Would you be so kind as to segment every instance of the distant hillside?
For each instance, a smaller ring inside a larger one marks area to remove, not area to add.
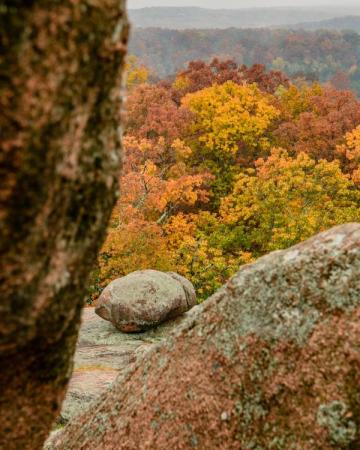
[[[341,75],[343,85],[346,86],[347,77],[353,88],[360,92],[360,35],[350,31],[341,32],[335,31],[315,31],[260,29],[193,30],[167,30],[158,28],[134,29],[130,45],[130,53],[135,54],[141,62],[162,78],[172,74],[186,66],[189,61],[199,59],[208,61],[215,57],[224,58],[234,58],[238,63],[249,65],[260,63],[271,69],[280,70],[291,76],[303,76],[309,79],[324,81],[330,80],[332,77]]]
[[[341,30],[351,30],[356,32],[360,32],[360,15],[358,16],[350,16],[338,17],[327,20],[307,22],[298,24],[294,25],[296,26],[291,26],[292,29],[317,30],[321,29],[336,30],[340,31]]]
[[[275,8],[252,8],[231,10],[223,9],[218,10],[190,7],[157,7],[137,9],[130,10],[130,18],[133,24],[137,27],[157,27],[171,29],[189,29],[193,28],[198,29],[228,28],[232,27],[239,28],[268,27],[297,24],[301,23],[326,20],[347,15],[351,15],[360,14],[360,5],[351,7],[332,7],[322,8],[318,7],[310,8],[287,7]]]

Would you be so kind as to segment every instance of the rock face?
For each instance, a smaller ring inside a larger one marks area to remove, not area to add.
[[[196,303],[196,296],[195,291],[191,283],[180,275],[171,272],[165,273],[153,270],[145,270],[135,272],[112,282],[105,288],[98,301],[95,312],[104,319],[112,322],[121,332],[135,332],[144,331],[154,327],[167,320],[177,317],[192,308]]]
[[[125,334],[120,332],[109,322],[102,320],[95,312],[94,308],[84,308],[82,314],[82,321],[76,350],[74,358],[74,368],[58,422],[63,425],[86,410],[93,401],[106,391],[119,374],[125,373],[134,361],[149,350],[152,346],[164,341],[174,327],[186,319],[186,314],[174,320],[166,322],[155,329],[140,333]]]
[[[90,410],[74,420],[48,445],[49,449],[77,450],[81,448],[91,449],[200,449],[355,450],[360,448],[360,224],[349,224],[324,233],[286,251],[275,252],[245,267],[208,301],[190,311],[187,318],[166,341],[152,348],[144,355],[137,358]]]
[[[29,0],[0,0],[1,55],[0,62],[0,278],[0,449],[41,449],[54,420],[58,416],[70,375],[87,278],[102,241],[117,194],[121,153],[120,116],[121,102],[120,93],[121,77],[128,31],[124,0]]]

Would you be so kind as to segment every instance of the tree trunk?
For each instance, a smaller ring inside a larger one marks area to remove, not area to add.
[[[69,378],[87,277],[102,241],[108,219],[118,191],[118,172],[121,160],[120,125],[120,86],[128,29],[123,0],[64,0],[60,1],[38,0],[0,0],[1,51],[0,62],[0,125],[1,133],[0,174],[0,238],[1,256],[0,305],[0,449],[36,449],[41,448],[60,407]]]

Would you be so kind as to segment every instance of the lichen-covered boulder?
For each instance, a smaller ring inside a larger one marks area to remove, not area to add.
[[[195,291],[191,283],[183,277],[175,273],[170,272],[166,273],[153,270],[143,270],[134,272],[126,276],[113,281],[105,288],[98,301],[95,312],[102,318],[111,322],[122,332],[137,332],[146,330],[154,327],[167,320],[177,317],[192,308],[196,303],[196,296]]]
[[[168,339],[137,359],[93,408],[77,418],[49,443],[48,449],[143,449],[290,450],[360,450],[360,224],[349,224],[326,232],[288,250],[273,253],[242,269],[210,299],[188,313],[188,317]]]

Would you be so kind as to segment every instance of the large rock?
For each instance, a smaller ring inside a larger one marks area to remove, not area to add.
[[[191,283],[180,275],[170,272],[166,273],[153,270],[143,270],[134,272],[110,283],[101,294],[96,307],[96,313],[104,319],[112,322],[121,332],[137,332],[146,330],[154,327],[167,320],[177,317],[192,308],[196,303],[196,296],[195,291]]]
[[[324,233],[286,251],[275,252],[245,267],[208,301],[190,311],[186,319],[167,340],[137,359],[89,411],[74,420],[49,444],[48,448],[74,450],[80,449],[186,449],[331,450],[360,449],[360,224],[349,224]]]
[[[76,350],[74,358],[74,368],[67,392],[57,424],[65,424],[84,411],[103,393],[109,388],[119,374],[123,374],[139,356],[147,352],[150,348],[166,339],[175,326],[186,318],[186,314],[174,320],[166,322],[155,329],[140,333],[121,333],[109,322],[103,320],[95,313],[95,308],[84,308],[82,312],[82,321]]]
[[[60,410],[70,376],[87,280],[104,237],[113,206],[118,196],[119,169],[121,165],[121,82],[129,28],[125,11],[125,0],[0,0],[1,55],[0,60],[0,365],[0,450],[36,450],[41,448]]]

